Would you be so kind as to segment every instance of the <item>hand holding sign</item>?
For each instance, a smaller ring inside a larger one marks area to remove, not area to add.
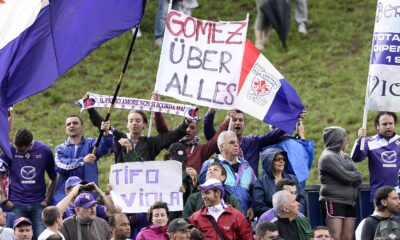
[[[227,109],[231,108],[235,101],[237,94],[237,86],[240,76],[240,72],[243,53],[247,30],[247,21],[227,22],[215,22],[198,19],[173,10],[169,10],[167,17],[166,27],[155,89],[158,93],[178,99],[200,105],[218,108]]]

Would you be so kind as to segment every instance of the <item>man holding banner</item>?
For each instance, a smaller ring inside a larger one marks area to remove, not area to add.
[[[397,157],[400,153],[400,136],[395,133],[395,128],[397,121],[397,115],[392,112],[379,112],[375,119],[375,125],[379,133],[371,137],[367,138],[367,133],[365,128],[360,128],[358,132],[358,138],[354,145],[352,153],[352,159],[356,162],[363,161],[368,155],[368,162],[370,177],[370,202],[373,202],[375,193],[377,189],[383,186],[390,186],[395,187],[398,183],[398,175],[400,167],[400,162]],[[364,146],[364,150],[360,150],[361,142],[361,138],[366,138]]]
[[[101,141],[96,155],[92,154],[92,151],[95,145],[96,139],[94,138],[86,138],[83,136],[84,128],[83,120],[77,115],[71,115],[65,119],[65,130],[68,137],[64,143],[58,145],[55,150],[55,157],[56,171],[59,175],[59,179],[56,186],[53,201],[54,205],[62,200],[66,195],[65,190],[65,184],[68,178],[72,176],[76,176],[87,182],[95,182],[98,186],[98,174],[99,176],[97,161],[100,157],[110,152],[113,145],[113,136],[109,132],[109,122],[101,123],[101,128],[104,129],[104,136]]]
[[[370,61],[366,91],[363,121],[362,127],[358,133],[358,139],[353,147],[352,158],[355,161],[362,161],[367,155],[369,159],[370,185],[371,185],[370,200],[372,202],[376,190],[380,187],[385,185],[394,186],[398,185],[398,174],[400,167],[400,162],[398,158],[400,151],[400,136],[395,134],[395,128],[397,121],[397,116],[395,112],[400,112],[399,95],[399,89],[400,83],[399,79],[400,69],[400,19],[398,15],[399,2],[394,0],[378,0],[377,4],[374,31],[372,39]],[[375,126],[378,130],[378,134],[366,139],[367,134],[366,130],[368,110],[372,110],[379,111],[375,119]]]
[[[155,160],[162,149],[167,148],[173,143],[176,142],[184,136],[187,128],[191,120],[187,118],[175,129],[164,134],[153,137],[148,137],[142,136],[143,131],[146,127],[148,122],[146,114],[140,110],[131,110],[127,118],[127,127],[130,132],[125,133],[113,128],[114,141],[116,145],[115,160],[116,163],[125,162],[144,161]],[[91,108],[88,111],[90,119],[95,126],[99,127],[103,119],[95,109]]]

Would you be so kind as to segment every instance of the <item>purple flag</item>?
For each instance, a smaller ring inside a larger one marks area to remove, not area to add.
[[[18,102],[51,86],[56,80],[60,76],[80,61],[88,54],[106,41],[115,37],[129,29],[139,24],[143,16],[146,0],[115,0],[111,1],[101,0],[52,0],[48,6],[42,8],[33,24],[2,48],[0,50],[0,146],[6,154],[10,156],[10,150],[8,140],[7,108]]]

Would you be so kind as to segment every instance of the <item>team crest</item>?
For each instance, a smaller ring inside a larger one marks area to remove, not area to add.
[[[271,92],[273,90],[278,89],[281,85],[278,79],[277,79],[273,76],[265,71],[265,67],[264,69],[259,63],[256,63],[253,68],[251,73],[255,74],[251,84],[251,88],[247,95],[248,99],[252,100],[253,102],[257,103],[261,106],[266,105],[268,102],[268,96]]]

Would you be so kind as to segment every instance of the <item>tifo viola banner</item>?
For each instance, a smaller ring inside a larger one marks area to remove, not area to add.
[[[398,10],[400,7],[400,2],[393,0],[378,0],[377,7],[374,31],[371,50],[371,55],[368,78],[366,102],[367,109],[374,110],[400,112],[400,107],[399,101],[400,99],[400,20]]]
[[[172,97],[193,104],[221,109],[233,109],[237,93],[237,86],[240,76],[240,72],[244,47],[246,40],[248,21],[214,22],[195,18],[170,9],[168,13],[159,65],[155,90],[159,94]]]
[[[154,161],[136,162],[122,163],[111,165],[109,178],[109,182],[112,188],[111,195],[115,205],[120,206],[123,213],[134,213],[147,212],[151,205],[156,201],[165,201],[168,205],[169,211],[179,211],[183,210],[183,195],[179,190],[182,184],[182,165],[179,161],[170,160],[168,161]]]
[[[159,112],[177,115],[193,119],[198,117],[198,108],[195,106],[176,103],[157,101],[153,101],[144,99],[140,99],[123,97],[117,97],[114,108],[118,109],[137,110],[156,112]],[[93,108],[108,108],[112,101],[113,96],[95,94],[90,92],[88,97],[85,101],[82,99],[78,100],[78,104],[80,105],[82,111],[86,109]]]

